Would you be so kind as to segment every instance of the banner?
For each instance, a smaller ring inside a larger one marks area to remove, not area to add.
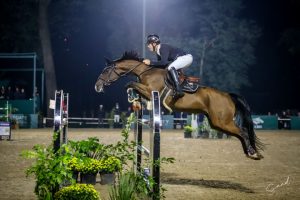
[[[0,136],[9,136],[10,138],[10,123],[8,122],[4,122],[0,121]]]
[[[278,121],[277,116],[261,115],[252,115],[252,118],[255,130],[256,129],[262,129],[269,130],[278,129]]]

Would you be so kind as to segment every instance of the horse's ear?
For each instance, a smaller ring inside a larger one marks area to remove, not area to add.
[[[114,62],[110,59],[106,57],[104,57],[106,64],[109,65],[113,63]]]

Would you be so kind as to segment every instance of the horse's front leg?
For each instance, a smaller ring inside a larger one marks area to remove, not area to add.
[[[151,99],[151,92],[150,88],[145,85],[144,85],[140,83],[135,82],[131,82],[127,84],[126,87],[127,88],[132,88],[137,91],[138,91],[138,93],[146,99],[149,100]]]

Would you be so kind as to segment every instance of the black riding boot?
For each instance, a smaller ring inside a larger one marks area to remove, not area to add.
[[[176,70],[173,66],[169,71],[170,74],[173,80],[173,82],[175,86],[175,92],[174,97],[176,98],[180,98],[184,96],[184,94],[179,84],[179,80],[177,71]]]

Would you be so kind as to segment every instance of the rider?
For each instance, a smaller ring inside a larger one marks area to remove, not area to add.
[[[193,56],[180,49],[167,44],[162,44],[160,43],[160,39],[158,35],[152,34],[147,37],[147,46],[150,51],[155,53],[157,56],[157,61],[151,61],[148,59],[144,59],[143,62],[147,65],[169,66],[167,68],[173,80],[175,87],[175,93],[174,97],[179,98],[184,96],[184,94],[179,84],[179,80],[177,70],[187,67],[191,65],[193,60]]]

